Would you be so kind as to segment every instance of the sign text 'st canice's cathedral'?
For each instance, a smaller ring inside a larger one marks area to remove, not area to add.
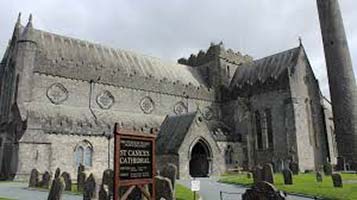
[[[99,177],[105,169],[113,167],[113,126],[117,121],[121,127],[157,135],[156,144],[156,160],[159,170],[164,164],[173,163],[178,167],[178,177],[218,175],[231,168],[242,167],[247,169],[266,163],[272,163],[277,172],[292,165],[298,166],[301,171],[318,169],[328,162],[335,164],[337,156],[333,119],[329,103],[322,97],[318,83],[302,44],[294,48],[258,59],[225,48],[222,44],[211,44],[207,50],[179,59],[177,63],[166,62],[156,58],[124,50],[111,48],[81,40],[55,34],[35,28],[31,18],[24,27],[19,18],[15,25],[12,37],[0,65],[0,176],[4,179],[26,179],[34,167],[42,173],[46,171],[53,173],[58,166],[75,177],[77,166],[82,163],[86,169]],[[339,155],[345,157],[346,167],[352,167],[356,157],[356,128],[345,119],[355,120],[355,84],[350,62],[347,48],[343,31],[342,20],[337,20],[331,5],[338,2],[330,0],[330,4],[319,3],[324,39],[329,42],[331,36],[333,44],[325,44],[331,91],[333,109],[335,113],[337,138]],[[337,80],[330,78],[340,74],[345,80]],[[343,148],[344,142],[352,150]],[[341,102],[346,107],[339,107]]]

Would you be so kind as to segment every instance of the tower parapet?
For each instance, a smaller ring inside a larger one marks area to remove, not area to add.
[[[189,58],[179,58],[178,63],[195,67],[195,66],[199,66],[215,60],[217,58],[221,59],[230,63],[239,65],[239,64],[252,61],[253,59],[252,57],[248,55],[244,55],[239,52],[235,52],[231,49],[225,49],[222,42],[218,44],[211,43],[211,44],[207,51],[200,50],[198,54],[191,54]]]

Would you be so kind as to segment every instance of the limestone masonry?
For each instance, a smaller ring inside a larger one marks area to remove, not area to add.
[[[336,164],[337,154],[333,119],[330,104],[321,94],[318,83],[302,44],[294,48],[260,59],[256,59],[224,47],[222,43],[210,45],[206,51],[201,51],[186,58],[179,59],[177,63],[166,62],[156,58],[124,50],[110,48],[97,44],[51,33],[34,28],[31,17],[25,26],[21,25],[19,17],[0,67],[0,175],[2,179],[27,179],[34,167],[40,172],[48,171],[53,175],[57,167],[75,177],[78,165],[82,164],[91,173],[99,178],[105,169],[112,168],[113,158],[113,127],[116,122],[122,127],[157,135],[157,162],[159,170],[168,163],[176,164],[179,177],[217,175],[238,167],[250,169],[258,165],[271,164],[275,171],[281,171],[289,167],[302,171],[319,169],[326,163]],[[344,141],[355,137],[341,134],[340,139]],[[349,108],[343,108],[347,116]],[[332,92],[332,103],[336,102]]]

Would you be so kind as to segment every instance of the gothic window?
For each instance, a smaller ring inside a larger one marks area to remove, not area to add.
[[[79,166],[81,164],[85,166],[91,167],[92,166],[93,148],[91,144],[87,141],[84,141],[82,142],[76,146],[75,151],[75,160],[76,166]]]
[[[272,121],[272,117],[270,108],[265,110],[267,130],[268,144],[268,148],[273,148],[274,146],[273,132]]]
[[[259,149],[263,149],[263,138],[262,134],[261,117],[259,111],[255,111],[255,115],[256,131],[256,136],[257,148]]]
[[[226,150],[225,152],[225,156],[226,164],[233,164],[233,150],[231,146],[229,145],[228,145]]]
[[[306,98],[305,101],[305,108],[306,114],[307,126],[308,130],[307,128],[309,139],[310,146],[311,145],[313,145],[314,141],[313,133],[312,122],[311,113],[311,109],[309,101],[310,100]]]
[[[84,151],[82,146],[78,146],[76,149],[75,155],[76,165],[76,166],[80,166],[78,165],[82,164],[83,160],[83,153]]]

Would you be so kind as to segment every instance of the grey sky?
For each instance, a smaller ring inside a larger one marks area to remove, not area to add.
[[[116,48],[127,49],[169,60],[175,61],[181,57],[187,57],[192,53],[196,53],[201,49],[207,49],[210,43],[223,41],[226,48],[230,48],[258,58],[298,46],[298,37],[301,36],[315,73],[320,82],[321,88],[324,94],[328,96],[327,78],[317,11],[315,0],[227,0],[223,1],[211,0],[125,0],[8,0],[1,0],[0,5],[0,51],[1,57],[11,35],[18,12],[22,12],[23,16],[22,23],[26,23],[29,13],[33,13],[35,28],[86,40],[92,41]],[[356,74],[357,70],[357,19],[357,0],[340,0],[348,40]]]

